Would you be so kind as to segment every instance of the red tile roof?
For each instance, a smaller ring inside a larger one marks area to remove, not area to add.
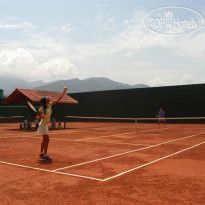
[[[26,103],[28,100],[35,104],[41,103],[40,102],[41,98],[47,96],[51,101],[52,102],[58,99],[59,97],[62,93],[60,92],[55,92],[38,90],[24,89],[19,89],[17,88],[14,92],[9,95],[6,99],[4,99],[2,103],[5,104],[26,104]],[[60,102],[58,103],[69,104],[78,104],[78,101],[74,100],[74,99],[67,95],[64,95]]]

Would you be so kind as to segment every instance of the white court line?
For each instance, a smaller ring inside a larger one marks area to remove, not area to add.
[[[129,129],[129,127],[127,126],[123,126],[117,125],[119,126],[114,126],[102,127],[104,126],[94,128],[90,128],[90,129],[95,130],[104,130],[102,131],[106,130],[104,131],[111,130],[119,128],[124,129]],[[133,130],[133,126],[135,125],[129,126],[132,128]]]
[[[9,138],[16,138],[23,137],[28,138],[32,138],[33,135],[16,135],[14,136],[13,134],[12,136],[8,136],[0,137],[0,139]]]
[[[154,147],[155,147],[166,144],[177,141],[182,140],[184,139],[193,137],[199,135],[204,134],[205,132],[201,133],[200,133],[193,135],[187,136],[185,137],[172,140],[157,144],[148,146],[146,147],[141,148],[125,152],[124,152],[117,154],[101,158],[80,163],[69,166],[64,167],[53,170],[54,171],[66,169],[82,165],[95,162],[97,161],[101,161],[102,160],[111,158],[127,154],[135,152],[142,150],[148,149]]]
[[[56,134],[65,134],[70,133],[81,132],[85,132],[85,130],[69,130],[71,131],[65,130],[50,130],[49,133],[49,135]],[[32,133],[21,133],[21,135],[40,135],[36,132],[38,131],[36,131]],[[7,135],[11,136],[15,136],[19,135],[19,133],[15,133],[13,134],[1,134],[1,136],[7,136]],[[155,130],[156,130],[158,129],[151,129],[153,130],[141,131],[139,132],[147,132]],[[130,132],[131,135],[132,134],[137,133],[135,132]],[[129,134],[129,133],[123,133],[125,134]],[[101,136],[104,137],[108,137],[106,136]],[[122,134],[120,133],[119,133],[120,135]],[[108,135],[111,136],[113,135]],[[90,138],[85,138],[88,139]]]
[[[131,134],[129,133],[123,133],[121,134],[112,135],[97,137],[91,138],[87,138],[75,140],[70,140],[66,138],[66,139],[57,138],[51,137],[51,139],[62,141],[64,140],[65,141],[76,141],[76,142],[80,141],[84,141],[88,143],[93,143],[91,142],[98,143],[103,143],[114,144],[127,145],[131,145],[135,146],[138,145],[142,145],[147,146],[151,144],[141,144],[125,143],[119,143],[111,142],[95,141],[85,141],[85,139],[93,139],[106,137],[115,136],[127,134]],[[31,135],[26,133],[27,134],[22,134],[20,135],[16,134],[12,134],[12,137],[0,137],[0,139],[3,138],[20,138],[18,137],[23,138],[41,138],[41,137],[40,135],[36,133]],[[40,137],[33,137],[33,135],[38,136],[39,136]],[[51,133],[54,134],[60,134],[58,133]],[[8,135],[10,134],[5,134]],[[134,131],[133,133],[135,133]]]
[[[83,141],[89,139],[95,139],[109,137],[113,137],[123,135],[135,134],[138,132],[134,131],[136,132],[121,133],[120,134],[108,135],[97,137],[92,137],[90,138],[78,139],[74,141]],[[155,130],[160,130],[158,129],[151,129],[153,130],[139,131],[142,132],[149,132]],[[164,128],[162,129],[166,129],[168,128]]]
[[[117,144],[122,145],[130,145],[134,146],[141,145],[147,146],[150,144],[140,144],[124,143],[119,143],[111,142],[95,141],[85,141],[83,142],[92,143],[97,143],[108,144],[106,143],[110,144],[119,145]],[[5,139],[16,138],[35,138],[39,139],[43,138],[41,136],[37,137],[36,135],[36,137],[32,135],[24,136],[26,135],[18,135],[20,136],[4,137],[0,137],[0,139],[4,138],[3,139],[7,138]],[[51,140],[68,141],[71,142],[80,142],[80,141],[65,139],[50,137]]]
[[[86,138],[74,140],[75,141],[83,141],[89,139],[96,139],[100,138],[111,137],[123,135],[133,134],[137,132],[130,132],[128,133],[123,133],[111,135],[108,135],[97,137]]]
[[[11,138],[17,138],[17,136],[12,136],[14,137],[6,136],[8,137],[4,136],[6,137],[0,137],[0,139],[3,139],[8,138],[6,139]]]
[[[100,181],[107,181],[109,180],[125,174],[127,173],[135,170],[146,166],[152,164],[156,162],[167,158],[171,156],[173,156],[180,153],[193,148],[205,143],[205,141],[191,147],[184,149],[174,153],[158,159],[148,163],[142,165],[126,171],[111,177],[105,179],[101,179],[87,176],[81,175],[73,174],[62,172],[51,170],[45,169],[34,167],[12,163],[8,162],[0,161],[0,163],[14,166],[26,168],[36,170],[43,171],[47,172],[60,174],[65,175],[77,177],[89,179]],[[200,133],[197,135],[201,134],[205,134],[203,133]],[[187,136],[190,137],[192,136]]]
[[[109,180],[120,176],[133,171],[149,165],[157,162],[167,158],[178,154],[188,150],[191,149],[192,149],[205,143],[205,141],[202,142],[192,146],[179,151],[166,156],[160,158],[145,164],[139,166],[126,171],[119,174],[115,175],[111,177],[109,177],[103,180],[103,181],[107,181]]]
[[[184,127],[185,130],[204,130],[205,128],[188,128]],[[180,127],[180,129],[181,129],[181,128]]]
[[[36,137],[32,135],[24,136],[26,135],[19,135],[17,136],[12,136],[4,137],[0,137],[0,139],[5,139],[5,138],[9,139],[16,138],[25,138],[29,139],[34,138],[40,138],[40,139],[43,137],[37,137],[36,135]]]
[[[16,133],[10,134],[12,133],[8,134],[0,134],[2,136],[18,136],[19,134],[22,135],[40,135],[36,132],[38,131],[31,133]],[[56,134],[65,134],[75,132],[83,132],[81,131],[65,131],[64,133],[64,130],[60,130],[58,131],[49,131],[49,135]],[[0,138],[2,138],[1,136]]]
[[[7,162],[1,161],[0,162],[2,164],[10,165],[14,166],[26,168],[36,170],[43,171],[47,172],[60,174],[65,175],[77,177],[90,179],[100,181],[104,181],[101,179],[92,177],[81,175],[73,174],[62,172],[54,171],[46,169],[45,169],[34,167],[23,165],[18,164],[14,163]]]
[[[141,133],[144,133],[157,130],[158,131],[160,131],[168,128],[157,128],[155,129],[142,131],[138,131]]]
[[[139,144],[125,143],[120,143],[110,142],[96,141],[85,141],[83,142],[92,143],[103,143],[108,144],[106,143],[111,144],[119,145],[117,144],[122,145],[131,145],[135,146],[138,145],[142,145],[146,146],[150,144]],[[62,141],[77,142],[82,142],[80,141],[66,139],[54,138],[52,137],[49,139],[53,140],[51,139]]]
[[[78,132],[85,132],[81,130],[69,130],[71,131],[66,130],[62,130],[56,131],[58,130],[52,130],[54,131],[49,131],[49,134],[61,134],[62,132],[62,134],[66,133],[64,134],[68,133],[72,133],[75,132],[73,133]]]
[[[118,145],[116,144],[123,145],[131,145],[135,146],[138,145],[142,145],[147,146],[151,144],[140,144],[126,143],[120,143],[110,142],[96,141],[86,141],[84,142],[90,143],[94,142],[95,143],[103,143],[114,144]],[[74,140],[69,140],[72,141],[76,141]]]
[[[115,126],[112,125],[108,126],[104,126],[101,124],[102,125],[97,125],[94,127],[82,127],[84,126],[80,127],[79,126],[75,128],[76,127],[70,128],[69,127],[65,129],[82,129],[86,130],[84,129],[88,130],[92,130],[97,129],[102,130],[106,130],[110,128],[112,129],[115,128],[125,128],[132,127],[132,128],[136,125],[134,124],[129,124],[130,126],[115,125]]]
[[[18,137],[19,136],[31,136],[36,135],[34,136],[39,135],[38,133],[34,132],[32,133],[22,133],[18,134],[20,133],[12,134],[4,134],[0,136],[0,138],[10,138],[8,137],[3,137],[6,136],[11,136],[11,138],[14,136]],[[52,131],[48,134],[50,135],[65,134],[75,132],[82,132],[80,131],[74,131],[60,132],[62,131],[56,132],[52,132]]]
[[[24,135],[31,135],[31,133],[18,133],[14,134],[1,134],[1,136],[18,136],[19,134]],[[34,135],[34,134],[33,133],[33,135]],[[1,138],[1,137],[0,136],[0,138]]]
[[[87,138],[74,140],[77,141],[82,141],[88,139],[92,139],[101,138],[114,136],[123,135],[131,134],[135,134],[137,132],[131,132],[127,133],[121,133],[113,135],[108,135],[97,137]],[[64,134],[75,132],[85,132],[83,131],[69,131],[61,132],[64,130],[61,130],[57,131],[50,131],[49,135]],[[20,133],[17,133],[13,134],[4,134],[0,136],[4,136],[2,137],[0,137],[1,138],[8,138],[10,137],[3,137],[5,136],[17,136],[18,138],[19,134]],[[33,133],[22,133],[19,135],[24,136],[22,135],[28,136],[39,135],[39,134],[35,132]],[[141,132],[145,132],[154,131],[152,130],[149,130],[145,131],[139,131]],[[155,130],[157,130],[156,128]]]

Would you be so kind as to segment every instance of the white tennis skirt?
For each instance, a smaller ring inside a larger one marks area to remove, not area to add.
[[[49,130],[48,125],[48,123],[46,122],[40,122],[38,130],[37,129],[38,134],[43,135],[48,135]]]

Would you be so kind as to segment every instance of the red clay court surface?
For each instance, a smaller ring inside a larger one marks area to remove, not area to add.
[[[69,129],[50,131],[50,135],[49,154],[53,159],[52,163],[47,163],[39,160],[38,156],[41,140],[41,136],[37,135],[34,131],[20,131],[13,129],[14,124],[10,127],[0,127],[0,204],[70,204],[117,204],[203,204],[205,200],[205,165],[204,161],[205,151],[205,124],[168,124],[168,128],[157,128],[157,124],[140,124],[137,130],[129,124],[113,123],[108,126],[102,123],[69,123]]]

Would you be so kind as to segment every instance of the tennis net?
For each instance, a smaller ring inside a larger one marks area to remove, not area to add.
[[[74,116],[66,116],[64,120],[64,128],[67,129],[80,129],[98,131],[131,131],[150,130],[158,127],[159,118],[122,118],[100,117],[96,117]],[[205,117],[172,117],[168,118],[164,118],[164,119],[167,124],[205,124]],[[164,121],[161,121],[163,125]]]
[[[7,127],[8,129],[8,127],[13,128],[18,128],[20,123],[23,123],[23,121],[25,117],[23,116],[11,116],[7,117],[0,117],[0,127],[3,128]]]
[[[66,116],[64,120],[64,128],[67,129],[80,129],[98,131],[112,131],[117,130],[121,131],[132,130],[136,130],[136,126],[135,119],[133,118],[121,118],[101,117],[94,117],[74,116]]]

